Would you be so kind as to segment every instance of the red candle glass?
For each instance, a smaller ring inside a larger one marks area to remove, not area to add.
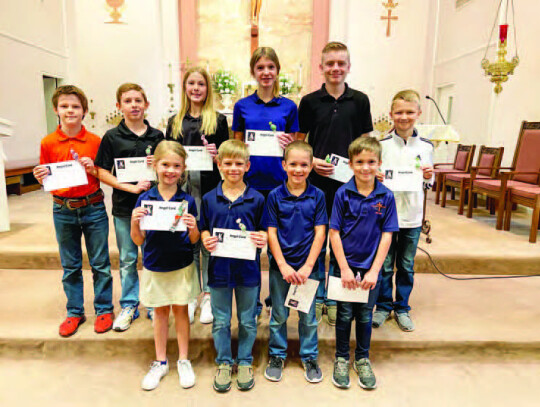
[[[500,40],[502,43],[506,42],[508,29],[508,24],[502,24],[498,27],[500,28],[499,32],[499,36]]]

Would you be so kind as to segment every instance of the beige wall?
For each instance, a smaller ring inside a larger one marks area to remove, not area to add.
[[[8,168],[18,164],[25,165],[35,164],[39,156],[39,141],[47,133],[42,75],[48,75],[58,77],[65,77],[67,72],[67,56],[64,41],[63,0],[52,0],[44,2],[37,2],[33,0],[0,0],[0,11],[0,66],[0,117],[15,122],[14,136],[3,140]]]

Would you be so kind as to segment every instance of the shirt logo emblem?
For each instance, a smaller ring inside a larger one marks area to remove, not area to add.
[[[381,202],[376,203],[378,204],[372,205],[372,207],[376,209],[376,210],[375,214],[380,215],[382,215],[381,209],[386,208]]]

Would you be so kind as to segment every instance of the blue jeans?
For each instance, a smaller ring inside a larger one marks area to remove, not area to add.
[[[411,309],[409,305],[409,298],[413,287],[414,279],[414,260],[421,231],[421,227],[415,228],[400,228],[399,232],[394,232],[392,238],[392,242],[388,253],[383,265],[382,272],[382,279],[380,292],[377,302],[377,310],[383,310],[390,311],[394,310],[396,313],[407,312]],[[397,269],[395,278],[396,290],[396,300],[393,302],[393,284],[392,279],[394,272],[394,263]]]
[[[284,280],[281,273],[278,268],[271,265],[269,273],[270,296],[272,300],[272,308],[271,317],[269,325],[270,332],[269,343],[269,355],[279,357],[285,359],[287,355],[287,320],[289,315],[290,309],[284,305],[289,290],[290,284]],[[300,356],[302,361],[315,360],[318,358],[318,346],[317,323],[315,313],[315,302],[314,300],[308,313],[299,312],[299,320],[298,327],[300,343]]]
[[[117,244],[119,252],[120,272],[122,291],[120,302],[121,308],[130,307],[137,307],[139,303],[139,277],[137,268],[138,252],[138,248],[132,240],[130,235],[131,225],[131,218],[127,217],[120,217],[114,216],[114,222]]]
[[[325,303],[327,306],[336,305],[336,301],[327,299],[327,288],[326,281],[327,283],[326,268],[326,259],[328,236],[328,228],[326,228],[326,234],[324,243],[321,251],[318,257],[317,262],[317,271],[313,274],[313,278],[320,282],[316,294],[316,303]],[[337,267],[334,255],[330,245],[329,249],[330,251],[330,259],[328,271],[328,276],[334,276],[334,269]]]
[[[64,205],[53,203],[53,218],[62,266],[64,270],[62,280],[63,288],[67,298],[67,311],[68,317],[75,317],[84,315],[84,305],[81,237],[84,236],[88,256],[93,275],[94,295],[94,307],[96,315],[106,314],[113,311],[112,298],[112,281],[108,245],[109,222],[104,203],[100,202],[82,208],[71,210]]]
[[[234,291],[237,307],[238,329],[238,346],[237,361],[239,365],[251,365],[253,361],[252,349],[255,341],[257,332],[256,315],[256,306],[258,286],[253,287],[217,288],[210,287],[212,313],[214,317],[212,329],[214,344],[217,354],[216,363],[232,365],[234,361],[232,356],[231,337],[232,297]]]
[[[369,354],[372,330],[372,317],[374,304],[378,296],[381,283],[381,276],[379,273],[379,279],[374,289],[371,289],[367,303],[337,302],[336,335],[336,358],[341,357],[349,361],[350,345],[350,337],[352,322],[354,318],[356,322],[356,337],[355,360],[365,358],[369,358]],[[355,276],[358,272],[363,276],[368,270],[357,270],[353,269]]]
[[[208,266],[210,254],[201,242],[201,239],[193,245],[193,250],[194,262],[198,275],[198,279],[202,293],[210,293],[210,290],[208,286]],[[201,256],[202,258],[202,265],[201,262]]]

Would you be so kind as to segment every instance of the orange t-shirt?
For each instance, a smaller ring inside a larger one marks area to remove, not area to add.
[[[40,157],[40,164],[46,164],[73,160],[71,150],[73,150],[81,157],[89,157],[94,161],[101,141],[101,138],[94,134],[86,131],[84,125],[78,134],[74,137],[68,137],[61,129],[59,125],[56,131],[43,138],[41,142]],[[100,184],[99,179],[87,173],[88,180],[88,184],[69,188],[60,189],[52,191],[52,194],[58,196],[66,198],[75,198],[84,197],[94,193],[100,188]]]

